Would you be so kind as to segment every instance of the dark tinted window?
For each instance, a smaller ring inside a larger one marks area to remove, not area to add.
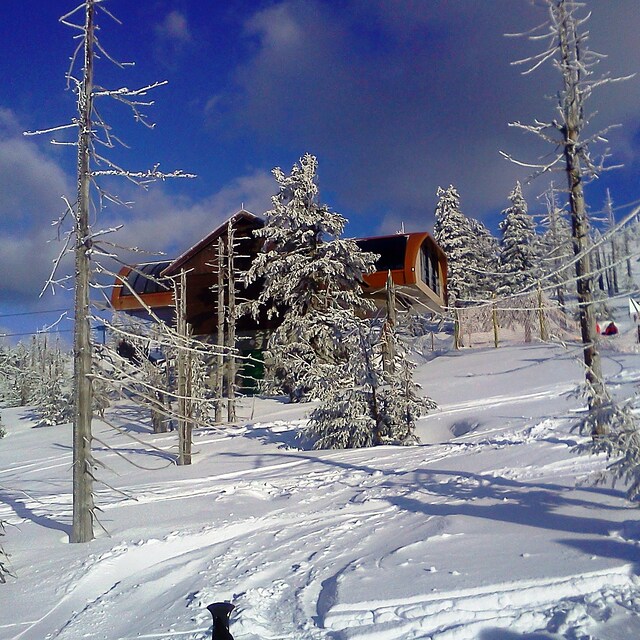
[[[399,235],[390,237],[356,240],[356,242],[363,251],[381,255],[376,262],[376,271],[383,271],[404,269],[405,256],[408,237],[404,235]]]
[[[169,266],[170,262],[159,262],[147,264],[139,265],[127,276],[127,281],[131,288],[138,294],[143,294],[163,292],[169,290],[168,280],[165,284],[159,280],[161,272]],[[121,296],[132,295],[130,288],[123,285]]]
[[[440,294],[439,268],[437,256],[430,248],[426,242],[424,242],[421,248],[421,275],[423,282],[429,286],[436,294]]]

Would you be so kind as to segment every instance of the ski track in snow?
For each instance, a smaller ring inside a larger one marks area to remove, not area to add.
[[[630,575],[630,567],[621,567],[616,571],[606,571],[537,581],[490,585],[486,587],[426,595],[419,595],[398,601],[363,602],[356,605],[337,605],[328,612],[325,620],[328,627],[343,633],[338,637],[389,640],[393,638],[430,638],[434,640],[454,640],[473,637],[490,623],[495,626],[525,632],[534,628],[560,633],[582,624],[589,624],[593,619],[606,618],[606,607],[614,602],[616,597],[622,601],[632,601],[639,582]],[[576,602],[580,605],[576,616]]]
[[[115,640],[152,639],[203,640],[211,635],[211,617],[204,607],[215,600],[231,600],[237,606],[231,629],[237,640],[408,639],[455,640],[490,639],[487,629],[509,630],[496,638],[565,638],[569,640],[600,640],[598,628],[620,614],[640,620],[638,562],[599,559],[596,570],[585,570],[585,554],[568,547],[583,568],[547,567],[548,573],[524,579],[505,579],[510,567],[494,569],[485,577],[467,576],[461,558],[480,539],[489,537],[491,518],[520,508],[522,520],[506,520],[505,549],[513,553],[515,541],[542,552],[558,538],[579,537],[582,531],[554,529],[539,541],[522,539],[538,529],[526,516],[581,518],[595,533],[640,554],[640,528],[631,514],[625,522],[606,521],[600,510],[592,523],[588,512],[605,504],[575,488],[575,481],[602,469],[603,459],[570,454],[577,437],[568,433],[565,419],[511,417],[508,421],[500,420],[481,424],[446,443],[427,446],[324,452],[270,449],[245,468],[207,466],[207,474],[194,477],[139,475],[126,487],[132,499],[100,489],[97,502],[115,522],[128,521],[130,511],[152,518],[164,509],[191,514],[183,527],[175,523],[152,538],[153,522],[136,538],[128,527],[106,550],[77,557],[64,568],[55,595],[43,614],[0,626],[1,640]],[[551,384],[547,386],[530,385],[527,393],[504,393],[446,404],[428,420],[474,411],[478,414],[541,401],[556,402],[575,388],[575,384]],[[70,516],[71,502],[67,487],[43,486],[35,496],[11,492],[28,510],[62,521]],[[72,461],[69,452],[10,465],[0,471],[0,482],[32,481],[39,471],[52,478]],[[300,411],[299,407],[273,407],[273,421],[260,415],[260,421],[230,429],[234,438],[248,438],[253,430],[289,431]],[[195,447],[221,446],[226,436],[203,432]],[[10,522],[26,523],[29,519],[2,503],[0,517]],[[615,382],[637,384],[638,371],[628,369],[617,374]],[[158,446],[170,446],[175,434],[147,437]],[[393,575],[398,584],[387,590],[384,576]],[[541,507],[536,501],[542,494],[555,498]],[[530,575],[542,574],[531,557]],[[188,512],[192,500],[202,511]]]
[[[185,582],[184,593],[190,593],[191,618],[178,625],[134,637],[176,637],[199,640],[208,632],[209,613],[201,609],[215,599],[233,599],[241,613],[233,628],[236,637],[248,640],[290,638],[304,640],[366,638],[430,638],[440,640],[470,638],[490,623],[512,629],[547,629],[557,631],[584,626],[606,615],[607,607],[631,599],[638,586],[629,566],[594,573],[416,595],[406,598],[336,604],[339,583],[369,561],[384,569],[386,560],[403,548],[403,520],[410,518],[384,499],[397,493],[397,488],[383,468],[398,462],[397,455],[382,455],[375,461],[383,470],[314,469],[297,478],[286,474],[267,483],[240,479],[258,470],[214,476],[215,480],[225,479],[228,484],[211,492],[226,501],[239,494],[268,497],[275,495],[296,500],[298,512],[286,517],[286,509],[277,509],[267,516],[190,531],[175,531],[161,540],[143,540],[122,545],[83,564],[66,582],[70,585],[54,608],[15,637],[22,640],[81,638],[91,629],[91,638],[130,637],[125,635],[114,636],[113,611],[124,617],[121,635],[130,623],[122,611],[129,596],[137,602],[147,594],[149,601],[163,601],[169,564],[172,586]],[[457,447],[446,444],[431,451],[420,448],[406,449],[411,458],[436,463]],[[376,542],[376,533],[391,517],[398,532],[396,550]],[[441,539],[447,527],[447,518],[427,518],[421,540]],[[183,499],[187,492],[186,481],[166,487],[151,500]],[[190,592],[194,575],[211,587]],[[356,452],[335,454],[341,462],[362,457]],[[288,471],[292,465],[282,464],[269,466],[266,472]],[[451,502],[445,495],[430,499],[430,504]],[[393,473],[400,476],[411,472],[396,468]]]
[[[542,387],[538,390],[518,395],[514,394],[505,394],[486,397],[471,400],[457,403],[449,403],[445,405],[438,411],[437,415],[444,416],[459,412],[471,410],[478,410],[484,407],[495,407],[519,404],[530,401],[560,397],[571,391],[575,390],[576,384],[571,384],[567,385],[559,385],[550,390],[548,387]]]

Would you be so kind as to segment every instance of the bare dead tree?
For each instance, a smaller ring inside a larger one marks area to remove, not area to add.
[[[184,349],[179,349],[177,355],[177,387],[179,420],[178,424],[179,448],[178,465],[191,465],[192,425],[190,418],[192,413],[191,408],[191,367],[190,363],[191,353]],[[180,279],[176,286],[176,315],[177,333],[185,342],[189,340],[190,334],[190,327],[186,320],[187,298],[186,273],[183,269],[180,274]]]
[[[239,339],[237,328],[238,319],[244,311],[244,303],[241,298],[239,305],[237,286],[242,275],[238,270],[236,261],[239,244],[233,219],[227,224],[227,239],[218,238],[216,261],[210,264],[216,276],[216,282],[212,289],[216,295],[217,303],[216,346],[216,365],[214,375],[215,411],[215,422],[223,422],[223,407],[226,399],[227,421],[234,422],[237,418],[236,412],[237,380],[239,370],[238,361],[249,360],[240,356],[238,346]]]
[[[3,548],[0,543],[0,584],[5,583],[7,576],[15,577],[15,574],[10,570],[9,563],[9,555]],[[5,522],[0,519],[0,536],[5,536]]]
[[[229,422],[235,422],[236,418],[236,375],[237,371],[236,354],[236,325],[238,313],[236,302],[235,261],[235,228],[230,220],[228,227],[227,242],[227,291],[228,299],[227,322],[227,345],[229,349],[227,356],[227,416]]]
[[[553,182],[551,182],[549,189],[545,192],[544,197],[547,210],[547,215],[543,223],[547,228],[547,233],[549,240],[547,248],[551,251],[548,258],[551,262],[554,275],[551,279],[556,281],[556,296],[560,307],[565,314],[566,312],[565,297],[565,282],[568,278],[567,273],[563,268],[568,260],[568,253],[570,250],[567,244],[568,239],[563,231],[566,224],[562,216],[562,212],[559,208],[557,203],[556,190]]]
[[[514,63],[527,65],[526,74],[531,73],[550,60],[561,75],[562,87],[558,94],[557,117],[550,122],[537,121],[531,125],[516,122],[511,125],[532,133],[554,146],[555,152],[551,160],[535,164],[520,163],[507,154],[502,154],[517,163],[535,169],[534,176],[559,168],[566,172],[577,283],[577,291],[589,409],[595,416],[608,401],[596,339],[596,324],[593,294],[593,280],[590,261],[591,246],[584,194],[584,181],[598,175],[604,170],[605,153],[600,160],[595,160],[590,153],[592,143],[604,141],[610,126],[589,136],[584,133],[589,121],[585,114],[585,105],[597,87],[623,79],[607,76],[594,77],[594,68],[603,56],[590,50],[587,45],[588,33],[583,27],[590,15],[582,18],[577,15],[583,4],[574,0],[544,0],[550,18],[544,25],[524,35],[535,41],[542,41],[547,44],[542,52]],[[607,428],[604,419],[594,421],[594,435],[601,435]]]
[[[610,251],[611,263],[609,279],[610,279],[610,295],[617,295],[619,291],[618,262],[618,258],[617,239],[615,235],[611,235],[610,242]],[[614,229],[616,224],[612,198],[608,188],[606,191],[605,211],[607,218],[607,229],[609,230]]]
[[[384,371],[392,376],[395,371],[395,367],[396,351],[393,336],[397,322],[397,305],[395,288],[395,284],[392,277],[391,271],[389,269],[385,286],[385,306],[386,314],[382,329],[381,335]]]
[[[144,107],[152,105],[145,98],[150,90],[165,83],[154,83],[138,89],[120,88],[111,90],[98,87],[94,82],[94,64],[97,50],[104,57],[122,68],[127,65],[118,62],[104,50],[97,36],[96,15],[98,10],[118,22],[104,6],[106,0],[85,0],[59,20],[79,33],[79,43],[71,59],[71,64],[66,76],[67,84],[77,95],[77,116],[71,123],[31,133],[40,134],[73,129],[77,130],[77,140],[73,142],[53,140],[55,144],[77,146],[77,197],[75,202],[67,202],[66,211],[57,222],[60,226],[68,216],[73,220],[73,229],[66,233],[64,243],[47,284],[52,286],[66,282],[69,278],[57,279],[57,272],[62,258],[69,250],[75,255],[74,296],[74,386],[73,457],[73,523],[70,542],[86,542],[93,539],[94,508],[93,485],[97,464],[91,453],[92,391],[91,381],[92,367],[92,354],[90,296],[93,270],[92,261],[99,257],[110,257],[114,251],[102,237],[116,229],[93,230],[89,217],[92,206],[99,212],[105,199],[122,204],[120,199],[101,188],[96,180],[101,176],[120,176],[142,186],[158,179],[192,176],[181,171],[166,173],[159,171],[157,165],[146,171],[129,171],[122,168],[100,153],[98,147],[113,148],[119,141],[96,108],[96,100],[107,96],[132,109],[135,120],[151,127],[143,112]],[[76,61],[82,57],[82,66],[76,75]],[[97,195],[96,202],[91,201],[92,187]],[[80,16],[84,17],[80,23],[74,21]]]
[[[225,329],[225,249],[223,240],[220,236],[218,240],[217,267],[217,327],[216,342],[218,349],[218,354],[216,359],[215,380],[214,385],[216,402],[215,407],[215,421],[219,423],[223,420],[222,414],[223,408],[224,380],[224,363]]]

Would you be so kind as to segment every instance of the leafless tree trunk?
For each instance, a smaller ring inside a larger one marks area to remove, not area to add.
[[[395,286],[392,277],[391,272],[389,270],[386,283],[386,316],[383,328],[383,363],[384,371],[392,375],[395,368],[395,347],[393,338],[393,334],[396,324],[396,301]]]
[[[606,290],[605,283],[605,270],[603,267],[603,261],[602,257],[601,248],[597,246],[593,251],[593,256],[595,264],[595,270],[597,274],[598,286],[599,289],[604,292]]]
[[[228,308],[227,319],[228,323],[227,332],[227,356],[228,360],[227,365],[227,417],[229,422],[235,422],[236,418],[236,373],[237,369],[235,353],[236,353],[236,322],[237,316],[235,282],[235,269],[234,260],[235,250],[234,246],[235,232],[233,225],[230,222],[228,226],[227,249]]]
[[[225,299],[224,266],[225,258],[224,243],[222,238],[218,238],[217,292],[217,331],[216,340],[218,349],[216,359],[215,381],[214,385],[216,402],[215,403],[215,422],[221,423],[223,419],[224,372],[225,321]]]
[[[564,139],[564,156],[568,185],[574,254],[576,258],[577,293],[579,305],[579,315],[587,380],[593,390],[589,395],[589,408],[596,411],[607,397],[597,344],[596,321],[593,297],[590,258],[590,237],[583,190],[583,171],[580,158],[581,132],[584,125],[584,96],[581,79],[584,71],[581,47],[582,39],[578,33],[576,19],[572,12],[567,10],[565,1],[561,0],[557,5],[560,49],[560,64],[564,86],[563,109],[564,124],[561,129]],[[607,428],[598,422],[597,433],[601,432]]]
[[[188,348],[179,348],[177,352],[177,376],[179,453],[178,460],[178,465],[191,465],[192,421],[190,404],[191,390],[191,382],[190,378],[191,368],[190,364],[191,352]],[[186,321],[186,274],[184,270],[180,273],[180,281],[176,288],[177,333],[182,340],[182,344],[186,347],[189,336],[189,326]]]
[[[625,255],[627,256],[626,263],[626,268],[627,278],[629,282],[629,288],[631,288],[632,270],[630,255],[629,225],[627,224],[624,229],[624,245]]]
[[[91,455],[92,365],[90,286],[93,272],[100,268],[106,272],[97,260],[91,267],[91,260],[99,256],[113,257],[113,244],[102,244],[102,237],[118,229],[93,230],[89,224],[90,190],[100,176],[122,176],[141,186],[160,178],[194,177],[179,170],[168,173],[160,172],[156,166],[147,171],[130,171],[123,169],[96,151],[96,147],[113,148],[119,140],[112,130],[94,109],[94,100],[99,97],[109,97],[130,107],[136,120],[150,127],[142,108],[153,103],[139,100],[152,89],[165,83],[159,82],[138,89],[120,88],[111,90],[95,85],[93,80],[95,51],[100,51],[103,57],[121,66],[104,49],[99,40],[95,19],[98,11],[118,22],[103,5],[103,0],[81,0],[77,7],[60,18],[61,22],[79,32],[80,44],[71,58],[71,65],[66,75],[68,84],[77,94],[77,116],[72,122],[40,131],[26,132],[26,136],[74,130],[78,132],[77,143],[53,140],[60,145],[77,145],[77,200],[74,204],[67,202],[67,211],[54,224],[61,229],[67,220],[73,218],[73,229],[66,234],[66,241],[56,260],[51,274],[45,286],[54,288],[60,281],[54,278],[63,257],[72,246],[75,257],[75,273],[73,278],[75,294],[74,323],[73,514],[71,542],[85,542],[93,539],[94,507],[92,489],[94,478],[95,461]],[[115,203],[125,204],[117,197],[98,187],[100,195],[94,209],[100,211],[102,198],[107,198]],[[78,78],[74,68],[81,57],[83,65]],[[92,168],[92,163],[104,167],[100,169]]]
[[[610,241],[611,253],[610,284],[610,295],[617,295],[619,291],[617,244],[616,234],[613,232],[616,224],[612,201],[609,189],[607,189],[606,194],[605,210],[607,215],[608,229],[612,233]]]
[[[556,288],[556,293],[559,305],[563,313],[566,314],[565,297],[565,290],[563,282],[565,278],[564,273],[561,269],[563,260],[561,256],[564,252],[563,242],[561,240],[558,225],[559,211],[557,207],[554,185],[552,181],[547,198],[547,202],[549,225],[554,255],[554,271],[558,280],[558,284]]]
[[[73,519],[71,542],[75,543],[86,542],[93,539],[93,476],[91,470],[91,450],[92,390],[89,376],[91,372],[90,299],[90,277],[91,271],[89,255],[91,248],[89,225],[90,188],[91,180],[90,167],[93,90],[94,26],[95,8],[93,0],[87,0],[85,4],[84,65],[83,81],[78,96],[78,198],[75,219],[75,262],[74,389],[73,452]]]
[[[548,339],[548,333],[545,318],[543,304],[543,299],[542,288],[540,282],[538,282],[537,300],[538,304],[537,308],[539,324],[540,339],[545,343]]]
[[[494,300],[492,304],[492,321],[494,340],[494,347],[497,348],[499,347],[499,325],[498,318],[497,305],[495,301],[496,296],[494,292],[493,296]]]

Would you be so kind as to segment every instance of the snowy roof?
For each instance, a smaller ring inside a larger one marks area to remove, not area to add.
[[[208,246],[219,237],[225,234],[230,223],[237,223],[242,220],[260,227],[264,226],[264,221],[259,217],[248,211],[241,209],[200,240],[177,258],[164,270],[163,275],[167,276],[174,275],[187,262],[195,255]]]

